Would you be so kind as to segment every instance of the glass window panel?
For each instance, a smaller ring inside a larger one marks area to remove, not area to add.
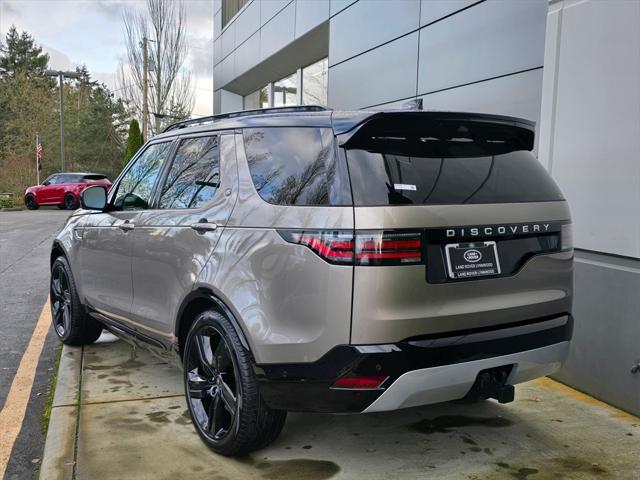
[[[119,183],[114,203],[116,207],[126,210],[135,210],[148,208],[151,198],[153,188],[161,167],[170,150],[171,142],[165,142],[150,145],[135,161],[131,168],[129,168]]]
[[[243,105],[245,110],[250,109],[268,108],[268,90],[266,86],[244,97]]]
[[[295,73],[290,76],[278,81],[274,83],[274,107],[287,106],[293,106],[297,105],[297,73]]]
[[[180,144],[160,196],[159,207],[164,209],[175,208],[196,208],[212,199],[216,192],[219,179],[219,161],[218,136],[200,137],[181,140]]]
[[[302,74],[302,100],[304,105],[327,105],[327,99],[328,59],[325,58],[303,69]]]
[[[260,196],[269,203],[284,205],[342,205],[350,203],[350,193],[346,170],[340,167],[333,153],[333,137],[331,129],[303,128],[246,128],[243,132],[247,159],[253,182]]]

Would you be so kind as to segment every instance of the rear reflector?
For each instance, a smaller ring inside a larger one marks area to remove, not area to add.
[[[388,377],[386,376],[368,376],[366,377],[346,377],[340,378],[332,385],[331,389],[345,389],[362,390],[379,389]]]
[[[309,248],[329,263],[348,265],[378,266],[389,265],[422,264],[423,260],[422,245],[422,233],[413,231],[313,231],[291,230],[278,230],[279,234],[288,242],[303,245]]]

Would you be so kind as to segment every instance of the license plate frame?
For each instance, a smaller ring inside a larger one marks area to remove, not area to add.
[[[445,254],[449,279],[455,280],[481,278],[500,275],[501,271],[497,246],[496,241],[482,241],[480,242],[454,243],[445,245]]]

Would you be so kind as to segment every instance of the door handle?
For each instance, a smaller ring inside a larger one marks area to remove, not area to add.
[[[119,228],[126,233],[127,232],[132,230],[135,228],[135,224],[131,223],[127,220],[125,222],[119,225]]]
[[[206,218],[201,218],[198,222],[191,225],[191,228],[201,234],[203,234],[207,232],[216,230],[217,228],[217,224],[213,223],[209,223]]]

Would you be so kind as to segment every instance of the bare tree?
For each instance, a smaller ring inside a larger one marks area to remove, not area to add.
[[[143,102],[143,68],[144,62],[142,44],[144,38],[148,38],[149,60],[149,111],[160,114],[170,122],[175,120],[189,117],[193,106],[194,94],[190,73],[183,68],[187,53],[186,28],[186,14],[183,1],[167,0],[147,0],[147,13],[126,11],[123,16],[125,39],[127,51],[127,63],[119,65],[118,82],[124,99],[141,115]],[[150,126],[153,133],[158,133],[163,126],[163,120],[157,116],[150,119]]]

